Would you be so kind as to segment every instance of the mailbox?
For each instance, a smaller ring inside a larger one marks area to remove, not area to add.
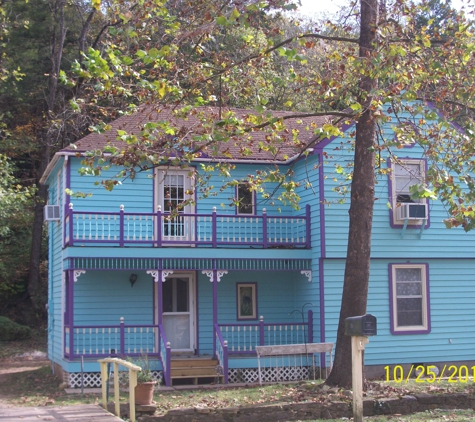
[[[377,334],[377,322],[376,317],[370,314],[366,314],[362,316],[349,317],[345,319],[345,335],[354,336],[373,336]]]

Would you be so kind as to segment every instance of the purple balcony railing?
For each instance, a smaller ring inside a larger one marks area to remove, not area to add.
[[[297,216],[268,216],[264,208],[262,215],[240,215],[218,214],[215,207],[210,214],[184,213],[173,216],[158,209],[156,213],[127,213],[122,205],[119,212],[101,212],[75,211],[71,203],[64,222],[65,244],[71,246],[85,244],[111,246],[125,246],[140,245],[157,247],[174,245],[219,247],[228,246],[249,246],[266,248],[273,247],[299,247],[310,248],[310,206],[306,205],[305,214]]]
[[[259,323],[243,324],[219,324],[222,341],[227,341],[227,354],[256,354],[255,346],[260,346],[283,345],[313,343],[313,311],[309,310],[307,316],[307,322],[277,323],[266,323],[261,315]]]

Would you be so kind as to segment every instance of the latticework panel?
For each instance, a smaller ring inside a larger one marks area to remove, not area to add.
[[[312,367],[303,366],[289,367],[283,366],[285,367],[271,367],[261,368],[262,382],[272,382],[295,381],[309,379],[311,373]],[[259,381],[259,372],[257,368],[243,368],[241,369],[229,369],[228,374],[228,383],[254,383]]]
[[[81,388],[82,384],[86,388],[97,388],[102,386],[101,379],[101,374],[98,372],[93,372],[89,373],[83,373],[81,377],[81,373],[68,373],[68,383],[70,388]],[[119,371],[119,382],[122,384],[127,384],[127,379],[128,371]],[[161,384],[163,375],[162,371],[152,371],[153,376],[156,381]],[[111,381],[114,377],[113,370],[111,373]]]

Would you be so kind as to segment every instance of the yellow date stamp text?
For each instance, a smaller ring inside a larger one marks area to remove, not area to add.
[[[393,381],[397,383],[409,382],[410,379],[414,379],[415,383],[440,383],[442,380],[451,383],[467,383],[470,379],[475,377],[475,366],[470,367],[465,365],[458,366],[456,365],[444,365],[440,371],[436,365],[411,365],[407,370],[401,365],[397,365],[393,367],[389,366],[385,366],[385,378],[386,382]]]

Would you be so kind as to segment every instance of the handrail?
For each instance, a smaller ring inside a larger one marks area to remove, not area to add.
[[[83,325],[65,326],[65,350],[65,356],[72,358],[80,356],[99,357],[106,357],[111,355],[130,356],[145,354],[152,356],[158,356],[160,351],[156,350],[158,343],[156,339],[157,335],[158,325],[154,324],[134,324],[126,325],[123,317],[120,317],[120,324],[96,325]],[[131,344],[137,344],[141,343],[133,348],[138,351],[131,351]],[[69,335],[69,341],[66,340]]]
[[[313,310],[308,310],[308,320],[300,322],[279,322],[265,323],[262,315],[258,323],[218,323],[220,334],[227,339],[228,353],[233,354],[254,354],[256,346],[287,344],[295,344],[295,341],[300,342],[313,343]],[[275,342],[269,341],[274,339]]]
[[[120,418],[120,400],[118,367],[121,365],[129,369],[129,404],[130,418],[131,422],[135,422],[135,388],[137,385],[137,373],[143,369],[141,367],[125,360],[117,358],[107,358],[98,360],[101,370],[101,376],[102,398],[104,409],[108,411],[107,400],[107,386],[108,378],[107,363],[114,363],[114,390],[115,412],[116,416]]]
[[[166,386],[171,386],[171,344],[167,341],[165,333],[163,326],[160,324],[158,325],[159,335],[159,358],[162,364],[163,372],[163,378]]]
[[[164,245],[200,245],[213,247],[235,245],[258,246],[265,248],[281,246],[310,248],[310,205],[306,206],[304,215],[268,215],[264,208],[261,215],[242,215],[217,213],[215,206],[212,213],[180,213],[176,216],[160,210],[156,212],[125,212],[122,204],[119,212],[91,211],[78,211],[73,209],[73,204],[69,204],[69,209],[64,218],[65,245],[73,246],[77,243],[117,245],[121,247],[133,245],[147,245],[157,247]]]
[[[216,353],[218,360],[218,362],[222,368],[224,379],[224,384],[228,384],[228,343],[223,338],[218,324],[215,324],[214,329],[215,333],[215,337],[217,341],[216,348]]]

